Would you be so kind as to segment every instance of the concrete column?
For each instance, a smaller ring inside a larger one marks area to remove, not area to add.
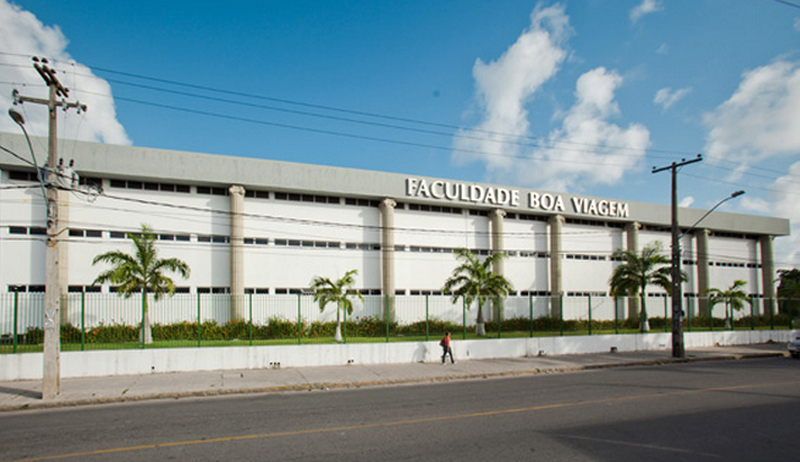
[[[641,224],[637,222],[627,223],[625,227],[626,239],[626,250],[633,252],[638,254],[639,250],[639,231],[641,228]],[[639,319],[640,307],[640,301],[638,297],[628,297],[627,303],[628,305],[628,319],[635,321]]]
[[[694,234],[697,240],[697,265],[698,305],[699,308],[698,315],[705,318],[709,315],[710,309],[708,296],[705,292],[709,289],[709,275],[710,273],[708,239],[710,233],[708,229],[698,229]]]
[[[491,250],[492,254],[504,253],[504,231],[503,227],[504,223],[503,219],[506,215],[506,211],[499,209],[495,209],[489,213],[491,238]],[[502,319],[504,308],[504,300],[493,300],[493,310],[492,315],[494,320]],[[497,260],[492,269],[495,274],[504,276],[504,259]]]
[[[762,273],[763,301],[763,314],[768,315],[771,313],[777,313],[775,305],[776,291],[774,281],[775,277],[775,273],[773,251],[773,247],[772,243],[774,236],[770,235],[765,235],[760,238]]]
[[[231,309],[231,319],[235,321],[247,320],[245,306],[244,281],[244,248],[243,223],[244,201],[245,188],[239,185],[234,185],[229,188],[230,200],[230,273]]]
[[[394,230],[395,226],[394,217],[395,208],[397,204],[393,199],[387,198],[378,203],[381,213],[381,226],[382,234],[381,238],[382,274],[382,291],[386,305],[386,319],[390,322],[394,322],[396,318],[395,299],[395,247]]]
[[[562,231],[565,218],[560,215],[554,215],[548,221],[550,228],[550,281],[551,303],[550,316],[557,318],[561,316],[561,296],[563,295],[562,276],[562,263],[563,259],[562,244]]]

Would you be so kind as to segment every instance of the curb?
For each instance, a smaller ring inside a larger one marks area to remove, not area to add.
[[[162,393],[112,397],[78,399],[65,401],[37,402],[15,405],[0,405],[0,412],[8,412],[85,406],[170,399],[179,399],[252,394],[273,394],[306,391],[322,391],[387,386],[399,386],[428,383],[443,383],[447,382],[502,378],[543,374],[568,373],[605,369],[628,367],[659,366],[697,362],[716,361],[729,361],[788,356],[783,352],[766,352],[762,353],[733,354],[686,358],[671,358],[615,363],[594,364],[569,367],[538,368],[527,370],[468,374],[453,376],[447,376],[355,382],[331,382],[265,387],[230,389],[219,389],[196,391]]]

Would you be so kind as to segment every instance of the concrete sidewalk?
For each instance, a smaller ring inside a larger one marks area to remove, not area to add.
[[[378,365],[350,365],[280,369],[234,370],[62,379],[60,397],[45,402],[41,398],[41,380],[30,380],[0,382],[0,411],[46,408],[157,399],[193,397],[245,393],[270,393],[305,390],[325,390],[335,388],[347,388],[503,377],[519,375],[571,372],[600,368],[663,364],[679,362],[786,356],[786,346],[782,342],[756,345],[698,348],[687,351],[686,359],[672,359],[669,351],[651,351],[574,355],[459,361],[455,364],[417,363]]]

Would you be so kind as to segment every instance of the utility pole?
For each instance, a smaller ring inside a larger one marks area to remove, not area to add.
[[[44,99],[21,96],[15,89],[14,94],[14,104],[31,103],[46,105],[49,111],[48,157],[46,173],[46,211],[47,215],[46,224],[47,239],[46,243],[44,333],[42,399],[47,400],[57,397],[60,393],[60,330],[61,288],[59,261],[59,219],[58,215],[59,197],[57,163],[57,118],[56,109],[61,107],[64,111],[73,107],[79,112],[86,111],[87,107],[79,102],[68,102],[69,90],[63,86],[56,76],[56,71],[48,66],[48,59],[33,57],[34,67],[49,88],[49,99]]]
[[[689,160],[682,159],[680,163],[673,162],[670,166],[659,168],[653,167],[652,174],[671,169],[672,177],[672,193],[671,205],[672,209],[671,224],[672,249],[671,264],[672,330],[672,357],[677,358],[685,358],[684,340],[682,322],[683,313],[682,306],[682,291],[680,233],[678,217],[678,205],[677,178],[678,168],[690,164],[702,161],[702,155],[698,154],[696,158]]]

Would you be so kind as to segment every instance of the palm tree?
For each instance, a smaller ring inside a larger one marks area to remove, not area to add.
[[[152,343],[152,336],[150,327],[147,298],[147,293],[153,293],[156,302],[166,294],[173,295],[175,288],[172,279],[164,275],[165,271],[176,272],[186,279],[190,276],[190,268],[185,262],[176,258],[159,258],[154,244],[157,237],[146,225],[142,225],[141,233],[128,233],[128,237],[133,240],[136,250],[135,255],[130,255],[120,251],[112,251],[96,256],[91,264],[95,265],[100,262],[111,264],[112,268],[103,272],[94,280],[93,284],[100,284],[106,282],[119,285],[117,293],[125,298],[129,298],[135,293],[142,293],[143,327],[141,337],[145,344]]]
[[[671,288],[671,259],[661,254],[661,242],[656,242],[651,245],[645,246],[639,255],[635,251],[618,249],[614,251],[611,257],[613,261],[623,261],[613,271],[609,282],[611,295],[615,297],[624,296],[640,296],[640,332],[649,332],[649,325],[645,301],[645,293],[647,285],[656,285],[669,292]],[[681,273],[681,279],[686,280],[685,273]]]
[[[363,296],[359,292],[351,290],[354,283],[354,277],[357,273],[356,269],[348,271],[342,278],[335,281],[328,278],[317,276],[312,279],[311,288],[314,292],[314,301],[319,303],[321,313],[329,303],[335,303],[337,308],[336,313],[336,330],[334,339],[337,343],[342,341],[340,312],[344,308],[349,315],[353,310],[352,302],[347,298],[354,295],[363,301]]]
[[[712,311],[714,306],[720,303],[725,303],[725,314],[726,318],[725,325],[725,329],[730,329],[732,325],[733,313],[734,310],[739,311],[743,308],[745,302],[752,303],[746,292],[742,289],[747,283],[742,280],[735,280],[731,286],[727,290],[723,291],[716,288],[712,288],[704,291],[704,295],[708,295],[710,308]],[[709,317],[712,315],[709,312]]]
[[[446,293],[451,293],[453,302],[457,302],[459,298],[463,299],[466,306],[470,307],[474,300],[478,300],[478,310],[476,322],[476,335],[485,336],[485,327],[482,309],[485,301],[498,297],[506,297],[512,289],[511,283],[503,276],[496,274],[491,270],[494,264],[506,256],[502,253],[496,253],[486,258],[483,262],[472,252],[466,249],[455,250],[456,259],[464,261],[453,270],[451,277],[446,280],[443,290]]]
[[[800,302],[800,270],[795,268],[788,270],[778,270],[779,278],[779,285],[777,289],[777,294],[779,301],[779,312],[788,314],[791,317],[796,316],[798,303]]]

